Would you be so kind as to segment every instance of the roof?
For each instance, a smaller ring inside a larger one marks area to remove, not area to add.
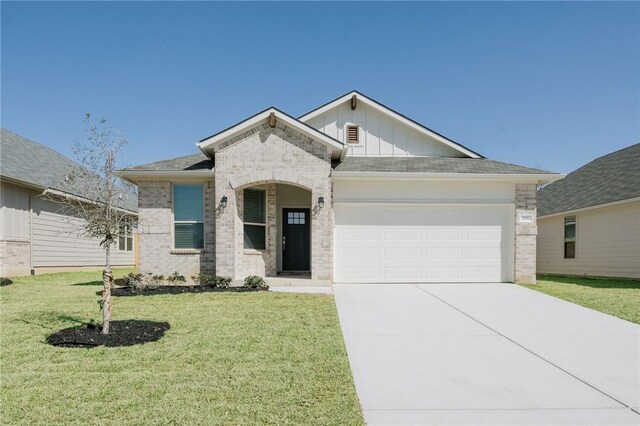
[[[421,124],[375,100],[357,91],[353,90],[299,117],[298,120],[305,122],[343,103],[348,101],[354,96],[356,96],[356,100],[361,101],[379,111],[405,124],[419,132],[437,140],[442,143],[449,146],[470,157],[475,158],[484,158],[482,155],[451,139]]]
[[[0,174],[3,178],[12,180],[25,185],[43,189],[50,189],[81,197],[88,197],[90,193],[87,187],[77,182],[70,184],[65,181],[65,177],[72,171],[86,170],[81,166],[58,152],[41,144],[28,139],[6,129],[2,128],[0,135]],[[128,210],[137,211],[137,199],[134,197],[123,201],[121,207]]]
[[[585,208],[633,198],[640,197],[640,143],[598,158],[567,175],[564,179],[560,180],[541,189],[538,194],[538,215],[542,216]]]
[[[201,140],[197,145],[202,151],[213,147],[249,129],[266,120],[273,114],[279,120],[283,122],[288,126],[294,128],[301,133],[309,137],[322,143],[332,150],[334,158],[346,154],[345,145],[340,141],[318,130],[274,107],[270,107],[222,131]]]
[[[184,156],[166,160],[158,161],[124,169],[126,171],[184,171],[211,170],[214,166],[214,161],[209,158],[203,153],[191,154],[193,155]]]
[[[381,173],[443,173],[496,174],[552,174],[552,172],[515,165],[482,158],[433,157],[368,157],[348,156],[340,163],[334,162],[333,166],[334,172]]]

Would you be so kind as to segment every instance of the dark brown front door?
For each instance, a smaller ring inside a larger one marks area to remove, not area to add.
[[[283,270],[288,271],[310,271],[310,209],[283,209],[283,231],[282,248]]]

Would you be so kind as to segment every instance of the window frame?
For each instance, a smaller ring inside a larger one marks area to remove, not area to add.
[[[133,224],[131,218],[125,218],[120,225],[120,229],[118,237],[118,251],[123,252],[134,252],[134,241]],[[120,248],[121,239],[125,240],[124,241],[124,249]],[[122,235],[123,231],[124,228],[124,235]]]
[[[172,251],[203,251],[206,246],[206,235],[204,221],[205,223],[205,184],[201,182],[173,182],[171,190],[171,199],[172,221],[171,227],[172,241]],[[181,185],[200,185],[202,192],[202,221],[177,221],[175,218],[175,206],[176,202],[175,191],[175,187]],[[198,224],[201,223],[203,228],[202,247],[182,248],[176,248],[176,233],[175,229],[177,224]]]
[[[267,237],[267,221],[268,217],[267,194],[267,190],[263,188],[250,187],[243,189],[243,215],[242,219],[243,227],[243,249],[251,251],[251,250],[258,251],[262,252],[268,250]],[[261,192],[264,198],[264,223],[249,222],[245,221],[245,208],[244,204],[246,201],[245,191],[248,190]],[[264,235],[264,248],[246,247],[245,242],[245,225],[255,226],[259,226],[263,227]]]
[[[577,257],[577,215],[572,215],[563,217],[563,259],[568,260],[575,260]],[[573,238],[567,236],[567,222],[573,220],[574,232]],[[567,256],[567,243],[573,243],[573,256],[571,257]]]

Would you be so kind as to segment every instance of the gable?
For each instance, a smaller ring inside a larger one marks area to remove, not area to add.
[[[247,138],[252,134],[256,133],[256,129],[264,129],[268,128],[274,130],[289,131],[297,133],[322,146],[330,152],[331,158],[342,158],[345,151],[343,143],[294,118],[279,110],[274,108],[269,108],[223,131],[208,137],[200,141],[197,145],[205,154],[212,158],[215,152]]]
[[[348,146],[348,155],[363,156],[427,156],[477,158],[481,158],[480,155],[457,143],[419,124],[375,101],[357,92],[351,92],[299,118],[300,120]],[[345,139],[346,127],[351,124],[359,126],[359,133],[360,139],[358,144],[347,144]],[[355,105],[352,104],[355,96]]]

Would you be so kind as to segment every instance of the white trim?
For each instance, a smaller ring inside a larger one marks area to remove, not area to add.
[[[307,136],[322,143],[328,147],[341,152],[345,145],[337,141],[325,134],[289,116],[274,108],[270,108],[222,132],[205,139],[195,144],[202,150],[209,148],[214,148],[226,140],[239,134],[269,118],[270,114],[275,114],[276,118],[290,127],[292,127]]]
[[[205,178],[213,179],[214,175],[213,169],[208,170],[186,171],[182,171],[140,170],[130,170],[125,169],[118,171],[117,175],[121,178],[130,182],[135,183],[138,181],[155,180],[161,179],[166,180],[169,178],[172,180],[177,179],[181,179],[186,182],[191,179],[202,181]]]
[[[635,197],[622,200],[590,206],[578,209],[564,211],[546,215],[542,216],[538,216],[538,219],[542,219],[551,218],[557,216],[565,216],[570,215],[581,212],[602,208],[612,207],[624,204],[629,203],[640,201],[640,197]]]
[[[542,183],[551,182],[561,178],[565,175],[551,173],[547,174],[507,174],[471,173],[433,173],[411,172],[334,172],[330,175],[332,180],[370,180],[374,179],[403,180],[410,179],[414,180],[418,179],[431,180],[471,180],[475,181],[482,180],[495,180],[521,182]]]
[[[355,91],[353,91],[320,108],[300,117],[299,120],[303,122],[310,120],[345,102],[350,101],[353,96],[356,96],[357,102],[361,102],[371,107],[384,114],[388,115],[422,134],[426,135],[472,158],[481,158],[483,157],[458,144],[449,139],[430,130],[412,121],[390,109],[367,97]]]
[[[41,198],[47,194],[51,194],[57,196],[71,199],[83,202],[90,204],[102,204],[84,197],[78,196],[61,191],[51,189],[47,189],[41,194],[36,195],[32,197]],[[131,210],[120,207],[114,207],[112,208],[118,211],[124,212],[128,214],[137,216],[139,212]]]

